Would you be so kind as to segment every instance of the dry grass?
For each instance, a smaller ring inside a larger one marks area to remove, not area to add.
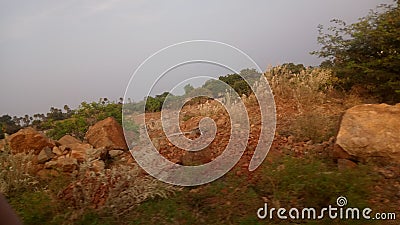
[[[283,67],[278,66],[271,69],[265,73],[277,101],[281,100],[286,101],[292,101],[294,102],[299,113],[301,114],[312,109],[317,105],[324,104],[328,98],[327,94],[333,91],[332,83],[336,80],[335,79],[331,71],[317,68],[303,70],[298,74],[293,74],[288,70]],[[275,72],[279,70],[279,73]]]
[[[341,114],[347,109],[359,104],[371,101],[361,96],[356,92],[345,93],[334,88],[334,84],[337,80],[330,70],[315,68],[308,68],[302,71],[298,74],[293,74],[288,70],[283,67],[279,66],[268,70],[265,74],[273,91],[277,109],[277,128],[278,132],[284,135],[293,135],[298,141],[309,140],[316,142],[325,141],[336,134]]]
[[[15,194],[27,190],[31,190],[37,186],[39,182],[35,177],[31,175],[34,170],[33,162],[34,158],[33,151],[27,154],[21,153],[14,155],[10,153],[8,146],[6,146],[6,150],[0,153],[0,192],[7,196],[11,194]]]
[[[125,165],[116,165],[109,169],[104,170],[104,172],[92,172],[89,167],[82,164],[77,179],[57,196],[64,199],[74,211],[71,219],[78,218],[86,212],[82,209],[92,208],[102,214],[112,215],[117,217],[127,213],[144,201],[157,197],[166,198],[180,189],[174,186],[163,183],[148,175],[143,174],[137,164]]]

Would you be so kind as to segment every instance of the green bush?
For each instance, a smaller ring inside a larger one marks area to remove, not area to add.
[[[47,133],[48,136],[52,138],[57,140],[64,136],[68,134],[76,137],[80,139],[83,139],[86,132],[88,128],[88,124],[86,120],[81,117],[77,117],[79,118],[72,118],[56,122],[54,128],[48,132]]]
[[[339,116],[326,115],[319,113],[313,112],[298,116],[288,127],[288,133],[293,135],[296,139],[296,141],[304,141],[311,140],[315,143],[320,143],[329,140],[329,138],[336,135],[339,121]]]
[[[358,22],[348,25],[343,21],[335,19],[331,21],[335,23],[325,31],[321,24],[319,27],[319,34],[318,41],[322,46],[320,50],[312,53],[319,57],[329,59],[321,66],[328,65],[332,68],[339,79],[338,85],[342,88],[349,89],[356,85],[360,86],[371,93],[380,97],[382,101],[391,103],[400,102],[400,38],[400,9],[398,4],[394,3],[394,5],[382,5],[376,10],[371,12],[365,17],[361,18]]]
[[[101,100],[98,102],[94,102],[90,103],[82,102],[78,109],[74,111],[70,118],[64,120],[56,121],[47,121],[42,124],[51,129],[47,133],[48,136],[54,139],[58,139],[67,134],[74,136],[80,139],[83,139],[86,132],[90,126],[95,124],[95,123],[108,117],[112,117],[116,119],[122,125],[122,104],[113,102],[111,102],[107,100]]]

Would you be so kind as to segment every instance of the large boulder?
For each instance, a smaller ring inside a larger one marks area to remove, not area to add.
[[[356,106],[347,110],[343,116],[338,134],[336,143],[345,151],[350,155],[355,157],[360,160],[367,161],[372,158],[382,158],[389,159],[396,162],[400,162],[400,104],[393,106],[385,104],[366,104]]]
[[[101,121],[90,127],[85,136],[85,140],[96,148],[104,148],[108,150],[116,149],[119,150],[128,150],[127,144],[126,144],[122,127],[114,118],[110,117]]]
[[[34,151],[34,154],[39,154],[42,149],[46,147],[53,148],[55,145],[54,141],[51,140],[32,128],[28,127],[20,130],[17,132],[9,136],[7,139],[9,145],[13,154],[22,153],[26,153],[32,150]]]

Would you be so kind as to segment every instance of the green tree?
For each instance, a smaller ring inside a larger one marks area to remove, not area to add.
[[[63,114],[62,110],[54,107],[51,107],[50,110],[51,111],[47,113],[47,117],[48,119],[57,120],[61,120],[65,119],[65,115]]]
[[[194,90],[194,87],[190,84],[188,84],[184,86],[185,95],[187,95],[192,91]]]
[[[0,117],[0,139],[4,138],[4,133],[11,134],[12,134],[18,131],[21,127],[18,120],[18,122],[17,124],[16,122],[17,120],[14,120],[11,116],[7,115],[4,115]]]
[[[145,111],[148,112],[156,112],[161,111],[162,107],[167,96],[170,95],[171,97],[175,96],[168,92],[164,92],[164,93],[160,95],[156,95],[155,97],[148,96],[146,100]]]
[[[206,89],[210,91],[213,97],[219,97],[223,96],[224,93],[227,88],[221,82],[221,81],[213,79],[209,79],[211,80],[207,80],[202,87],[202,88]]]
[[[162,107],[162,102],[159,101],[159,99],[149,96],[148,96],[146,100],[145,111],[148,112],[154,112],[161,111]]]
[[[241,75],[237,74],[229,74],[225,76],[220,76],[219,79],[224,82],[231,86],[238,94],[240,96],[244,94],[248,96],[252,93],[252,91],[250,85],[242,78],[245,77],[249,82],[253,83],[255,81],[253,77],[254,73],[246,73],[250,71],[246,70],[241,70]]]
[[[76,110],[72,110],[67,107],[70,110],[64,109],[68,112],[63,115],[66,117],[66,115],[70,114],[69,118],[61,120],[55,120],[54,117],[48,118],[42,123],[40,124],[40,128],[45,129],[51,129],[48,133],[49,136],[55,139],[58,139],[66,134],[69,134],[78,138],[82,139],[87,131],[88,127],[94,124],[99,121],[104,119],[108,117],[114,117],[122,125],[122,104],[110,101],[106,98],[102,98],[97,102],[90,102],[92,103],[82,102],[81,105]],[[53,108],[52,112],[59,112],[59,110]]]
[[[325,62],[325,66],[331,64],[334,71],[339,80],[338,84],[347,90],[356,85],[360,85],[382,99],[382,101],[392,103],[400,101],[400,10],[398,4],[393,5],[381,5],[377,9],[370,12],[366,17],[360,18],[358,22],[348,25],[344,21],[338,20],[331,20],[334,24],[325,31],[322,25],[319,26],[319,34],[318,41],[322,46],[320,50],[311,53],[319,57],[328,59],[330,63]]]

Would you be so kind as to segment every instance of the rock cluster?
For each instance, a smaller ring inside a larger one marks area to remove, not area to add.
[[[111,157],[118,157],[128,150],[125,140],[122,128],[114,118],[109,117],[101,121],[90,127],[86,134],[85,138],[83,142],[69,135],[65,135],[57,141],[52,140],[48,138],[43,134],[30,127],[22,129],[16,133],[8,137],[0,143],[3,147],[8,144],[12,154],[33,152],[36,158],[35,162],[41,166],[38,172],[39,175],[57,174],[59,172],[64,172],[73,173],[78,170],[81,164],[86,163],[93,171],[98,172],[104,170],[105,165],[104,161]]]

